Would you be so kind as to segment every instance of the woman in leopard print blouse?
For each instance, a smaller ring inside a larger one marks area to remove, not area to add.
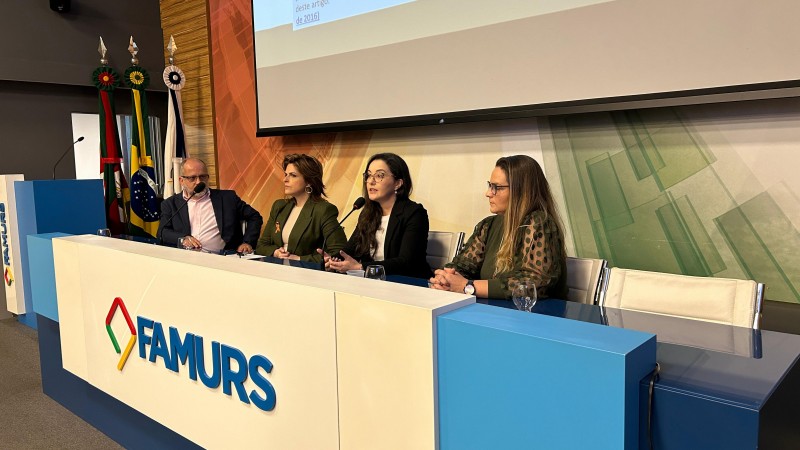
[[[562,298],[566,295],[566,258],[563,229],[548,183],[540,166],[533,158],[523,155],[499,158],[489,180],[486,194],[492,215],[479,222],[461,253],[443,269],[437,270],[430,282],[432,288],[472,294],[481,297],[510,299],[512,285],[521,278],[527,278],[535,283],[539,298],[551,297]]]

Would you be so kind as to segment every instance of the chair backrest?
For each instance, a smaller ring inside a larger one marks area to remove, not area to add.
[[[640,311],[758,329],[760,325],[761,311],[764,293],[764,285],[755,281],[708,277],[698,277],[616,268],[606,269],[604,276],[604,287],[600,302],[603,306]]]
[[[603,272],[607,267],[607,260],[601,259],[567,257],[566,265],[567,273],[567,277],[566,282],[568,290],[566,299],[572,301],[588,304],[597,304],[598,298],[602,288]]]
[[[442,268],[446,264],[450,262],[459,252],[463,243],[465,232],[453,232],[429,231],[428,236],[426,253],[429,265],[434,269]]]

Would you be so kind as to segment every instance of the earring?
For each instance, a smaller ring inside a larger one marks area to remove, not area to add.
[[[313,192],[313,188],[309,185],[308,184],[305,188],[305,192],[308,194],[311,194]]]

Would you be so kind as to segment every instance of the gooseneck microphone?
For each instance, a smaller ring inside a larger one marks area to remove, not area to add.
[[[366,202],[363,197],[358,197],[355,201],[352,208],[342,220],[338,222],[337,227],[332,230],[324,236],[322,246],[323,254],[325,251],[325,245],[328,237],[341,227],[343,222],[355,211],[360,209],[364,206]],[[325,266],[324,253],[321,263],[321,270],[325,271]]]
[[[348,213],[341,221],[338,222],[339,226],[355,211],[361,209],[366,203],[365,199],[362,197],[360,197],[355,200],[351,210]]]
[[[74,146],[76,144],[84,140],[84,136],[81,136],[71,144],[62,154],[53,166],[52,172],[53,176],[53,180],[57,179],[56,178],[56,169],[58,165],[68,153]]]
[[[188,205],[188,201],[196,195],[204,191],[207,185],[203,182],[199,182],[195,187],[187,200],[176,209],[169,217],[166,222],[163,222],[160,226],[159,232],[157,237],[157,241],[160,246],[163,240],[163,232],[166,227],[170,224],[173,219],[182,209]]]

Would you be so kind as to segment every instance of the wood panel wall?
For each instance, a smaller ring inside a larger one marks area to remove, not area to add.
[[[181,92],[187,148],[190,156],[201,158],[207,163],[210,176],[209,184],[213,187],[218,187],[214,111],[211,72],[208,10],[207,0],[160,0],[161,23],[164,40],[164,60],[167,65],[169,56],[166,47],[172,34],[177,48],[173,62],[185,73],[186,82]]]

